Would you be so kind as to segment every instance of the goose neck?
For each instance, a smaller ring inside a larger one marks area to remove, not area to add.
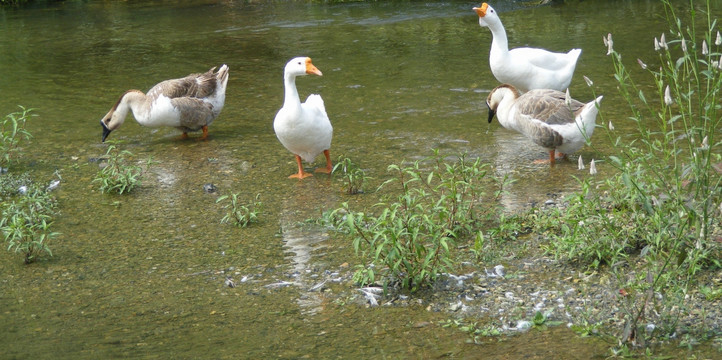
[[[296,76],[291,74],[285,74],[284,79],[284,86],[285,92],[284,107],[288,108],[289,107],[296,107],[300,106],[300,100],[298,92],[296,86],[295,82]]]

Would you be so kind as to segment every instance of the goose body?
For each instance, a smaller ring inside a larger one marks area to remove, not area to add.
[[[321,72],[312,63],[309,57],[297,57],[287,63],[284,70],[284,102],[283,106],[276,115],[273,123],[275,134],[284,147],[295,155],[299,172],[288,177],[301,179],[313,175],[304,171],[301,160],[311,163],[319,154],[324,153],[326,160],[326,168],[316,168],[316,172],[330,173],[332,169],[329,150],[331,146],[333,129],[325,109],[324,103],[320,95],[311,94],[303,104],[300,99],[295,83],[296,77],[310,74],[322,76]]]
[[[125,92],[111,109],[100,121],[103,128],[103,142],[111,132],[122,125],[128,113],[132,112],[138,123],[147,127],[175,127],[182,131],[184,139],[189,131],[203,130],[202,140],[208,137],[208,127],[220,113],[225,103],[225,95],[229,69],[227,65],[222,65],[220,69],[214,73],[215,67],[203,74],[192,74],[182,78],[162,81],[154,86],[145,94],[139,90],[129,90]]]
[[[556,90],[546,89],[535,89],[522,94],[510,84],[504,84],[493,89],[487,98],[487,105],[489,109],[489,123],[496,116],[503,127],[520,132],[537,144],[543,147],[549,151],[549,161],[553,165],[555,161],[555,151],[563,156],[578,151],[593,134],[599,105],[603,97],[601,96],[586,104],[570,98],[566,94]]]
[[[551,89],[564,91],[569,87],[579,57],[582,49],[573,49],[566,53],[557,53],[537,48],[523,47],[509,50],[506,32],[496,11],[485,2],[479,7],[472,8],[478,13],[480,26],[487,27],[491,30],[493,39],[490,50],[489,62],[492,73],[499,82],[511,84],[523,92],[533,89]]]

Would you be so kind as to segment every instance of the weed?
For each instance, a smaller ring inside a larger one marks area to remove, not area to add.
[[[27,173],[20,175],[16,175],[9,173],[0,175],[0,200],[4,200],[19,193],[26,192],[28,188],[32,185],[32,181]]]
[[[697,32],[695,14],[692,9],[690,25],[682,26],[670,1],[664,0],[664,5],[671,29],[653,42],[659,55],[659,66],[648,66],[641,60],[637,60],[643,71],[654,79],[656,93],[650,97],[634,82],[632,74],[623,64],[621,55],[612,48],[611,34],[607,37],[608,51],[614,67],[619,91],[631,112],[630,118],[636,126],[636,141],[626,142],[607,131],[617,153],[609,155],[608,163],[619,172],[603,182],[581,179],[582,191],[569,199],[569,207],[558,221],[558,236],[554,236],[548,248],[555,256],[579,261],[593,267],[607,265],[616,277],[619,290],[618,302],[622,310],[623,326],[618,339],[622,350],[636,346],[646,347],[651,336],[668,336],[676,332],[681,313],[686,310],[685,297],[695,274],[707,266],[720,266],[721,245],[712,239],[720,235],[720,218],[718,207],[722,198],[721,178],[714,165],[722,160],[718,130],[722,124],[719,102],[722,89],[721,47],[712,36],[716,21],[710,18],[710,5],[707,1],[707,27],[700,37]],[[654,332],[645,332],[645,325],[653,319],[657,326]]]
[[[488,218],[492,207],[481,207],[482,191],[482,180],[487,176],[486,166],[478,160],[469,162],[464,155],[457,156],[456,162],[449,164],[435,150],[434,155],[409,165],[392,165],[387,168],[393,175],[391,179],[383,183],[380,188],[391,189],[390,202],[375,204],[378,214],[352,211],[346,202],[340,208],[324,215],[338,228],[352,236],[355,251],[368,257],[372,266],[360,268],[353,277],[359,284],[370,284],[378,277],[377,270],[387,272],[384,282],[385,287],[390,281],[398,281],[402,287],[414,291],[434,280],[442,272],[448,271],[452,266],[450,251],[454,248],[457,239],[476,233],[481,221]],[[429,166],[428,170],[422,166]]]
[[[705,299],[708,301],[714,301],[719,300],[722,296],[722,289],[704,286],[702,286],[699,290],[702,295],[704,295]]]
[[[17,147],[22,140],[29,140],[32,136],[25,128],[26,122],[32,115],[33,109],[27,109],[23,106],[19,106],[21,111],[11,113],[5,116],[0,125],[0,168],[6,167],[14,160],[15,154],[21,150]]]
[[[490,324],[485,326],[479,326],[477,322],[470,322],[454,319],[450,319],[441,323],[443,328],[455,328],[467,334],[475,344],[482,344],[482,338],[496,337],[503,335],[503,330],[499,327]]]
[[[563,323],[560,321],[553,321],[549,320],[550,313],[543,313],[537,310],[531,322],[534,328],[538,330],[546,330],[548,326],[557,326]]]
[[[36,187],[32,186],[25,194],[20,196],[14,201],[4,204],[0,221],[0,228],[8,245],[8,249],[24,255],[24,263],[29,264],[36,260],[41,253],[53,255],[47,243],[59,235],[59,233],[51,231],[52,218],[56,211],[56,201],[47,192]]]
[[[347,157],[339,157],[333,169],[333,174],[341,173],[344,179],[346,191],[347,194],[352,195],[363,193],[363,184],[369,179],[362,168]]]
[[[129,150],[121,150],[114,144],[110,144],[106,152],[107,160],[107,165],[98,172],[93,182],[100,183],[100,190],[105,193],[116,193],[121,194],[130,192],[140,183],[144,171],[140,166],[128,164],[128,158],[134,156]],[[149,158],[146,162],[146,171],[153,161]]]
[[[262,211],[263,204],[260,200],[260,194],[257,194],[253,203],[249,205],[245,205],[241,204],[238,193],[232,193],[229,195],[224,195],[219,197],[216,201],[216,203],[229,202],[223,206],[227,211],[226,215],[221,220],[222,223],[230,223],[238,227],[246,227],[258,221],[258,216]]]

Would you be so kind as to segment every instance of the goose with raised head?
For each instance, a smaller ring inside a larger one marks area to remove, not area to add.
[[[304,171],[301,159],[311,164],[319,154],[324,153],[326,160],[326,168],[316,168],[316,172],[330,173],[333,169],[330,157],[330,151],[333,129],[326,112],[324,103],[320,95],[313,94],[308,96],[306,102],[301,103],[295,82],[297,76],[313,75],[322,76],[322,72],[316,68],[309,57],[297,57],[287,63],[284,70],[284,89],[285,97],[283,106],[276,115],[273,124],[276,135],[285,148],[295,155],[299,172],[288,177],[301,179],[313,175]]]
[[[581,49],[573,49],[566,53],[557,53],[538,48],[522,47],[509,50],[507,34],[497,13],[488,3],[482,3],[480,7],[473,8],[479,17],[480,26],[489,28],[492,33],[492,42],[489,55],[489,62],[492,73],[499,82],[511,84],[523,92],[533,89],[552,89],[560,91],[566,90],[570,85],[578,59],[581,53]]]
[[[102,142],[104,142],[110,133],[122,125],[130,110],[139,124],[148,127],[174,127],[183,132],[182,138],[187,138],[187,132],[202,130],[203,134],[201,139],[206,139],[208,135],[208,127],[220,113],[225,103],[226,88],[230,69],[224,64],[214,74],[215,66],[205,73],[191,74],[183,78],[162,81],[154,86],[145,94],[139,90],[129,90],[125,92],[107,114],[101,119],[100,123],[103,128]]]
[[[495,114],[503,127],[520,132],[537,144],[543,147],[549,151],[549,161],[552,166],[555,162],[555,152],[563,157],[580,149],[592,135],[595,127],[595,122],[602,96],[585,104],[573,99],[563,92],[549,89],[535,89],[522,94],[514,87],[508,84],[502,84],[491,91],[486,100],[489,111],[488,120],[490,124]]]

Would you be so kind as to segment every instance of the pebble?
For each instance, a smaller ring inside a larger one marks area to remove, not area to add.
[[[203,187],[204,192],[209,193],[214,193],[217,191],[217,187],[214,184],[210,183],[206,183],[208,184],[204,184]]]

